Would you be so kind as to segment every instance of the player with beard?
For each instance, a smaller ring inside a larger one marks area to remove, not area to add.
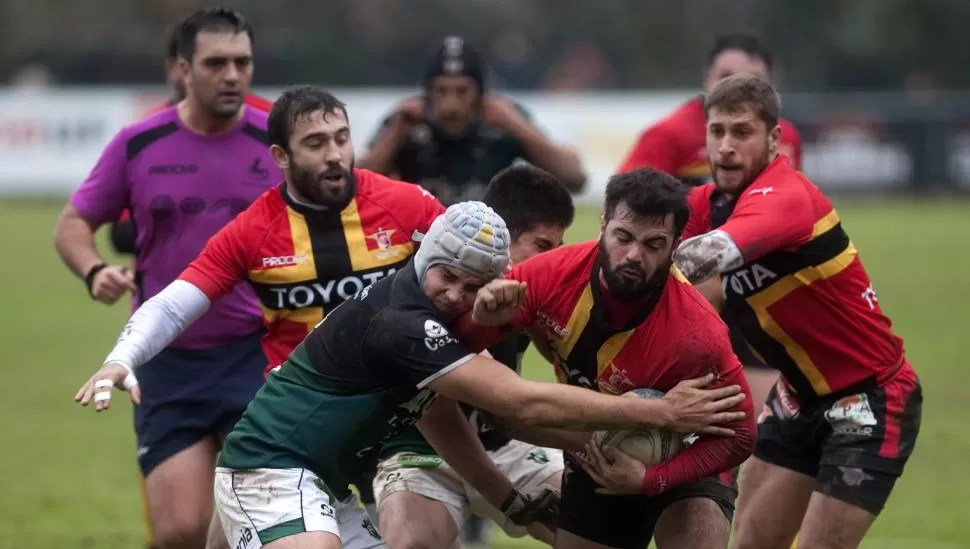
[[[696,189],[691,196],[691,218],[674,259],[687,277],[698,283],[721,274],[727,298],[726,313],[736,319],[752,348],[783,373],[760,415],[757,448],[742,477],[735,544],[737,548],[786,548],[798,531],[800,547],[856,548],[885,504],[914,447],[921,421],[921,386],[905,355],[902,340],[892,332],[890,320],[883,314],[871,282],[833,206],[823,194],[778,151],[780,100],[769,83],[744,73],[719,82],[704,100],[707,114],[707,149],[716,182]]]
[[[572,192],[582,191],[586,178],[578,154],[571,148],[553,143],[534,125],[525,109],[506,98],[487,92],[485,79],[486,67],[479,53],[460,37],[450,35],[435,50],[425,71],[422,95],[405,99],[384,122],[361,163],[363,167],[421,185],[446,204],[469,199],[478,200],[494,175],[521,158],[550,173]]]
[[[607,184],[600,239],[546,252],[513,267],[505,279],[493,281],[479,291],[472,313],[457,320],[456,334],[475,350],[505,337],[508,331],[526,329],[552,352],[559,382],[617,395],[639,387],[667,391],[683,380],[713,373],[717,384],[741,384],[747,398],[736,407],[744,417],[733,425],[734,437],[702,437],[666,462],[648,468],[621,452],[585,447],[590,438],[518,426],[516,438],[575,451],[567,457],[556,543],[556,548],[645,548],[654,537],[659,547],[723,548],[727,544],[736,491],[718,480],[718,474],[743,462],[753,450],[755,428],[750,396],[737,357],[732,353],[727,329],[713,308],[672,265],[671,255],[689,216],[686,186],[667,174],[647,168],[613,176]],[[524,291],[524,303],[516,296]]]
[[[304,86],[287,89],[274,105],[267,127],[272,159],[282,171],[282,183],[264,194],[211,239],[199,255],[175,281],[146,303],[133,315],[103,367],[77,396],[86,404],[95,383],[107,373],[144,364],[206,312],[235,288],[252,287],[259,299],[267,332],[262,342],[268,362],[261,363],[267,374],[272,367],[279,365],[315,325],[344,300],[362,288],[402,267],[414,252],[413,233],[425,233],[444,207],[433,197],[413,184],[394,181],[354,166],[353,144],[345,106],[334,96],[316,87]],[[363,495],[370,493],[370,478],[357,483]],[[99,409],[108,408],[110,391],[95,403]]]

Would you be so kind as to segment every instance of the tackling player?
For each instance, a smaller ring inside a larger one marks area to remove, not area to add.
[[[472,513],[496,520],[510,536],[520,537],[526,534],[526,530],[508,521],[438,456],[416,428],[409,428],[383,444],[380,452],[381,460],[373,488],[380,508],[380,532],[390,546],[396,548],[431,547],[450,547],[456,539],[465,516]],[[548,173],[529,165],[516,165],[500,171],[485,190],[483,201],[505,220],[511,236],[509,255],[512,263],[519,263],[535,255],[560,246],[566,229],[571,225],[575,212],[569,192]],[[466,408],[473,418],[481,441],[493,461],[519,491],[526,494],[537,494],[548,488],[559,492],[563,464],[561,452],[511,439],[479,418],[479,414]],[[488,349],[493,358],[520,374],[522,357],[529,344],[529,337],[522,333]],[[535,525],[529,528],[529,532],[552,546],[554,538],[546,528]]]
[[[480,198],[486,185],[497,172],[523,158],[550,173],[572,192],[580,192],[586,179],[578,154],[571,148],[553,143],[536,128],[524,108],[506,99],[486,92],[484,63],[479,53],[458,36],[446,37],[435,51],[425,71],[422,96],[406,98],[384,122],[360,165],[380,173],[395,174],[401,179],[422,185],[446,204]]]
[[[53,243],[65,263],[85,283],[92,299],[113,305],[125,292],[131,291],[136,309],[171,282],[200,251],[207,240],[272,184],[277,176],[266,147],[266,115],[242,106],[252,75],[252,30],[243,17],[235,11],[216,9],[199,10],[179,25],[179,69],[186,85],[186,100],[122,129],[107,147],[86,181],[77,189],[59,216]],[[141,404],[134,409],[139,465],[144,476],[156,541],[162,548],[198,548],[204,545],[212,511],[212,466],[222,437],[260,385],[265,358],[258,345],[262,331],[258,304],[251,290],[241,286],[180,338],[173,341],[139,372]],[[115,220],[126,207],[134,213],[136,248],[135,273],[123,266],[104,264],[92,238],[99,225]]]
[[[696,189],[691,196],[691,218],[674,259],[690,281],[701,282],[720,273],[727,298],[725,311],[738,321],[748,342],[760,356],[783,372],[760,415],[757,450],[742,475],[735,548],[785,549],[798,531],[800,547],[856,548],[884,506],[915,445],[921,421],[921,386],[905,356],[901,339],[893,333],[855,249],[829,200],[778,151],[781,133],[779,97],[769,83],[754,76],[741,74],[720,81],[706,97],[708,153],[715,182]]]
[[[413,259],[400,271],[359,292],[318,325],[260,391],[226,442],[217,473],[217,506],[231,540],[259,541],[250,546],[302,548],[375,547],[380,543],[374,532],[366,532],[361,510],[348,503],[347,481],[363,463],[360,458],[401,428],[412,425],[428,412],[418,425],[440,455],[490,503],[519,525],[540,517],[550,498],[531,499],[518,493],[488,457],[454,399],[528,424],[580,429],[658,427],[689,431],[695,429],[728,435],[733,431],[715,425],[736,421],[744,413],[723,411],[742,401],[738,385],[709,391],[697,389],[712,377],[683,383],[658,400],[631,400],[553,384],[525,381],[504,365],[474,353],[448,332],[445,323],[470,309],[479,287],[507,270],[509,235],[501,218],[481,203],[458,203],[434,221]],[[124,373],[113,373],[111,378],[118,382]]]
[[[700,94],[684,104],[666,118],[644,131],[620,167],[620,172],[648,166],[667,172],[692,185],[707,183],[712,177],[705,149],[706,118],[703,106],[704,97]],[[720,80],[735,73],[748,73],[770,80],[774,63],[773,55],[757,36],[747,34],[725,34],[717,37],[708,57],[704,86],[705,94]],[[754,355],[747,346],[736,324],[729,321],[733,347],[745,368],[744,372],[751,389],[754,402],[761,406],[778,377],[777,371]],[[798,132],[788,121],[780,119],[781,132],[780,151],[788,156],[797,168],[801,163],[801,141]],[[722,297],[717,294],[714,299],[715,304],[722,302]]]
[[[717,475],[743,462],[753,450],[755,428],[751,402],[738,358],[732,353],[726,327],[709,304],[672,265],[671,254],[688,217],[687,187],[667,174],[647,168],[613,176],[607,184],[600,239],[545,252],[512,268],[506,279],[492,282],[479,291],[472,314],[459,318],[457,335],[475,349],[502,337],[509,330],[527,329],[550,349],[560,382],[617,395],[638,387],[671,390],[683,379],[714,373],[719,384],[734,383],[744,387],[746,398],[736,406],[740,419],[731,426],[737,431],[733,437],[702,437],[668,461],[649,468],[629,458],[622,463],[639,467],[619,480],[609,471],[567,454],[556,546],[574,548],[644,548],[654,536],[659,547],[723,548],[727,544],[736,491],[718,480]],[[547,430],[534,433],[520,426],[516,436],[524,440],[551,441],[558,435]],[[558,444],[567,449],[582,451],[589,439],[561,436]],[[526,298],[520,307],[515,295],[525,285]],[[625,496],[602,495],[598,482],[611,491]]]

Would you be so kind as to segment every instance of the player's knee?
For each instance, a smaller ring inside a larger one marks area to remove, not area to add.
[[[155,520],[155,543],[161,549],[197,549],[205,546],[207,540],[209,521],[203,517],[195,517],[174,512]]]

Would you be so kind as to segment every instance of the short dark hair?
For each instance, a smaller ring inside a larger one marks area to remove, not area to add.
[[[566,229],[572,224],[575,214],[575,208],[571,196],[566,188],[554,177],[546,171],[528,164],[517,164],[503,169],[492,178],[483,195],[482,201],[496,212],[505,222],[514,240],[522,234],[544,224]]]
[[[191,62],[196,50],[197,35],[201,32],[207,31],[212,32],[225,32],[234,34],[245,33],[249,36],[251,42],[254,41],[254,32],[248,21],[237,11],[225,7],[202,8],[187,17],[178,25],[177,36],[177,44],[178,56]]]
[[[747,108],[753,109],[760,119],[764,121],[769,131],[777,125],[780,117],[781,106],[779,97],[773,86],[768,82],[751,74],[739,73],[725,78],[718,82],[704,98],[704,105],[705,113],[709,114],[712,109],[717,109],[732,113],[740,112]]]
[[[707,62],[707,67],[711,67],[715,59],[723,52],[733,50],[740,50],[752,57],[757,57],[763,61],[770,74],[772,72],[774,63],[774,57],[762,40],[756,35],[744,32],[735,32],[722,34],[717,36],[709,52]]]
[[[164,51],[166,60],[174,60],[178,58],[179,54],[178,44],[179,38],[179,31],[181,23],[170,26],[166,31],[165,49]]]
[[[604,215],[607,222],[614,217],[617,207],[622,203],[638,218],[661,218],[673,213],[675,238],[679,238],[688,220],[690,213],[687,197],[689,192],[689,187],[678,179],[661,171],[648,167],[644,167],[627,172],[613,175],[606,185]]]
[[[339,100],[331,93],[319,87],[310,85],[301,85],[287,88],[273,104],[268,119],[268,133],[270,145],[277,145],[290,153],[289,142],[298,119],[317,111],[328,113],[338,111],[342,112],[349,122],[345,104]]]

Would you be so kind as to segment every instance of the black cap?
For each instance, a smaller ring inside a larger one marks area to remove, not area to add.
[[[479,87],[480,92],[484,92],[484,66],[482,58],[478,51],[466,43],[464,39],[458,36],[450,36],[443,39],[432,55],[425,74],[424,83],[425,90],[429,87],[432,79],[438,76],[466,76],[472,78]]]

